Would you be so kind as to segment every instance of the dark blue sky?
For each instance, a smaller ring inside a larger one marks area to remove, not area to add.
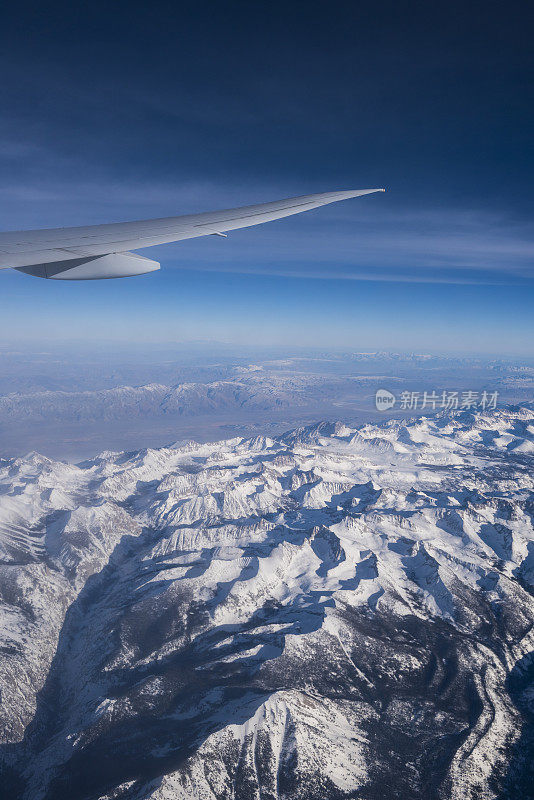
[[[6,271],[0,274],[3,336],[29,336],[39,329],[49,336],[144,337],[159,339],[209,338],[279,342],[289,335],[294,342],[367,348],[458,349],[527,353],[532,341],[534,228],[533,223],[534,12],[527,3],[424,2],[156,3],[20,4],[3,13],[1,25],[0,223],[4,229],[55,226],[184,213],[345,187],[387,186],[388,192],[260,228],[234,233],[228,240],[198,241],[150,251],[164,263],[160,274],[127,281],[62,286]]]

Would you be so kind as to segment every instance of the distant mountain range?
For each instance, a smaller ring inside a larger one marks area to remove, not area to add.
[[[76,356],[60,346],[44,353],[34,349],[14,353],[0,347],[0,453],[14,457],[35,449],[50,457],[78,461],[103,449],[126,450],[162,446],[175,439],[215,440],[234,435],[278,434],[284,430],[319,419],[342,419],[354,425],[384,417],[375,405],[375,392],[382,388],[397,395],[397,405],[384,416],[421,413],[420,408],[403,411],[400,400],[401,392],[436,392],[451,391],[498,392],[498,405],[531,401],[534,389],[534,366],[527,360],[442,357],[421,354],[308,352],[285,349],[270,350],[203,343],[197,347],[168,346],[127,349],[118,353],[86,351]]]
[[[93,391],[39,391],[10,393],[0,397],[0,422],[38,418],[63,421],[82,420],[89,421],[124,418],[134,416],[183,415],[194,415],[230,409],[265,411],[287,407],[298,407],[330,401],[341,393],[361,391],[362,387],[376,386],[379,381],[385,379],[380,376],[345,377],[312,375],[285,375],[267,374],[249,368],[240,370],[236,378],[206,382],[189,382],[171,386],[156,383],[139,386],[123,386]]]
[[[210,444],[186,443],[129,453],[106,453],[75,466],[31,454],[24,458],[0,460],[0,784],[9,800],[251,800],[476,800],[532,799],[534,748],[534,563],[533,496],[534,408],[516,406],[489,413],[470,413],[355,427],[324,422],[276,437],[238,438]],[[278,402],[279,393],[254,395],[249,381],[211,386],[149,387],[113,393],[113,403],[157,404],[176,409],[200,402]]]

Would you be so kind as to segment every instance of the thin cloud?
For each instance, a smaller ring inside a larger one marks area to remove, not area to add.
[[[493,281],[481,278],[447,277],[438,277],[430,274],[424,275],[410,275],[399,273],[345,273],[328,269],[327,271],[291,270],[275,268],[269,269],[223,266],[219,264],[211,265],[205,264],[199,267],[181,266],[182,270],[201,272],[223,272],[229,274],[237,274],[263,276],[272,276],[311,280],[328,280],[380,282],[416,283],[435,284],[445,284],[502,286],[511,285],[512,281]],[[512,285],[519,285],[515,281]]]

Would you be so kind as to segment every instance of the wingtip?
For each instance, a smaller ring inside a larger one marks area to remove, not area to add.
[[[384,192],[387,190],[384,188],[374,188],[370,189],[358,189],[350,190],[352,194],[353,193],[359,195],[380,192]]]

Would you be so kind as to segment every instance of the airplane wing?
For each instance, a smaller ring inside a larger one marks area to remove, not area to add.
[[[66,228],[13,232],[0,232],[0,269],[13,268],[37,277],[67,280],[85,280],[132,276],[159,269],[159,263],[129,251],[207,235],[223,235],[228,231],[255,225],[314,209],[327,204],[383,190],[379,189],[362,189],[313,194],[262,204],[199,214],[149,220]]]

